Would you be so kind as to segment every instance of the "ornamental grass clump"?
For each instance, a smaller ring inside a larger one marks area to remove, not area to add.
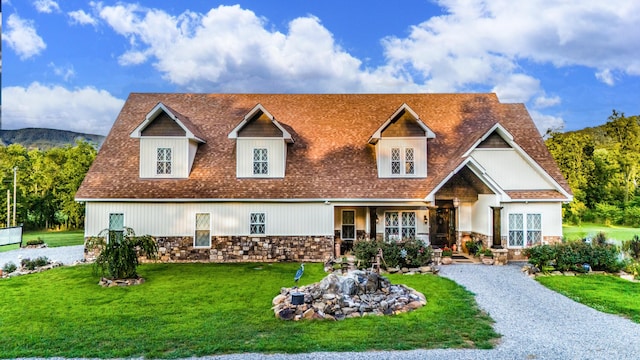
[[[136,236],[132,228],[124,228],[122,232],[106,229],[100,232],[98,236],[89,238],[87,242],[87,248],[101,250],[95,261],[95,270],[102,276],[106,276],[112,279],[128,279],[137,278],[136,270],[139,263],[138,256],[145,256],[151,259],[155,259],[158,252],[158,246],[154,239],[150,235]]]

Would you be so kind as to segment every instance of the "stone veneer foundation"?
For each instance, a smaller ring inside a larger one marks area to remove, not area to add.
[[[283,261],[304,262],[318,262],[325,261],[334,255],[334,244],[333,237],[329,236],[263,236],[259,237],[243,236],[213,236],[211,247],[203,248],[193,247],[193,237],[186,236],[184,237],[155,237],[159,247],[158,260],[162,262],[275,262]],[[97,256],[97,252],[89,252],[85,247],[85,260],[93,260]],[[140,261],[149,261],[145,257],[141,257]]]

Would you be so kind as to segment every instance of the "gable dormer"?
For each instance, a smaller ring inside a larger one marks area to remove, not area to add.
[[[378,173],[379,178],[427,178],[427,139],[435,138],[435,134],[419,117],[407,104],[403,104],[385,121],[369,139],[369,143],[375,145]]]
[[[227,137],[236,140],[236,177],[241,178],[281,178],[285,176],[287,150],[287,144],[294,142],[290,133],[259,103],[245,116],[238,126],[234,128]]]
[[[162,103],[158,103],[145,117],[144,121],[131,133],[129,137],[139,139],[140,154],[139,173],[141,178],[188,178],[194,161],[198,145],[206,142],[188,118]]]

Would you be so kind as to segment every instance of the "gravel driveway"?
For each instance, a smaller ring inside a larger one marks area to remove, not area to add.
[[[640,359],[640,325],[618,316],[601,313],[547,289],[521,272],[521,265],[495,266],[457,264],[441,267],[440,275],[452,279],[476,294],[476,302],[496,321],[495,330],[502,335],[501,343],[492,350],[424,350],[356,353],[318,353],[287,355],[240,354],[206,358],[211,359],[237,360],[249,358],[256,359],[325,359],[329,360],[344,359],[520,359]]]
[[[330,360],[345,359],[452,359],[630,359],[640,359],[640,325],[618,316],[602,313],[585,306],[547,289],[522,273],[520,265],[494,266],[457,264],[441,267],[440,275],[452,279],[476,294],[476,302],[496,321],[495,328],[502,336],[499,344],[493,350],[470,350],[448,349],[346,353],[270,354],[240,354],[204,357],[199,359],[241,360],[246,359],[303,359],[307,360],[324,359]],[[69,259],[82,256],[82,246],[58,248]],[[4,261],[5,254],[0,253],[0,264]],[[52,259],[61,259],[50,254]],[[23,254],[31,253],[25,250]]]
[[[45,256],[52,261],[57,261],[67,265],[71,264],[75,261],[82,260],[84,255],[83,245],[78,245],[76,246],[70,246],[47,248],[30,249],[24,248],[4,252],[0,252],[0,268],[4,267],[5,263],[12,262],[19,266],[21,259],[29,258],[34,259],[41,256]]]

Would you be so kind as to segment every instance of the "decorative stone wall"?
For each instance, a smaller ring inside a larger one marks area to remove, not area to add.
[[[544,243],[549,245],[561,243],[563,238],[562,236],[544,236],[543,239]]]
[[[194,248],[192,237],[160,237],[156,239],[159,247],[159,260],[165,262],[276,262],[280,261],[311,262],[317,262],[324,261],[333,256],[334,248],[333,238],[329,236],[322,237],[304,236],[270,236],[266,237],[226,236],[217,237],[213,236],[211,248]]]

